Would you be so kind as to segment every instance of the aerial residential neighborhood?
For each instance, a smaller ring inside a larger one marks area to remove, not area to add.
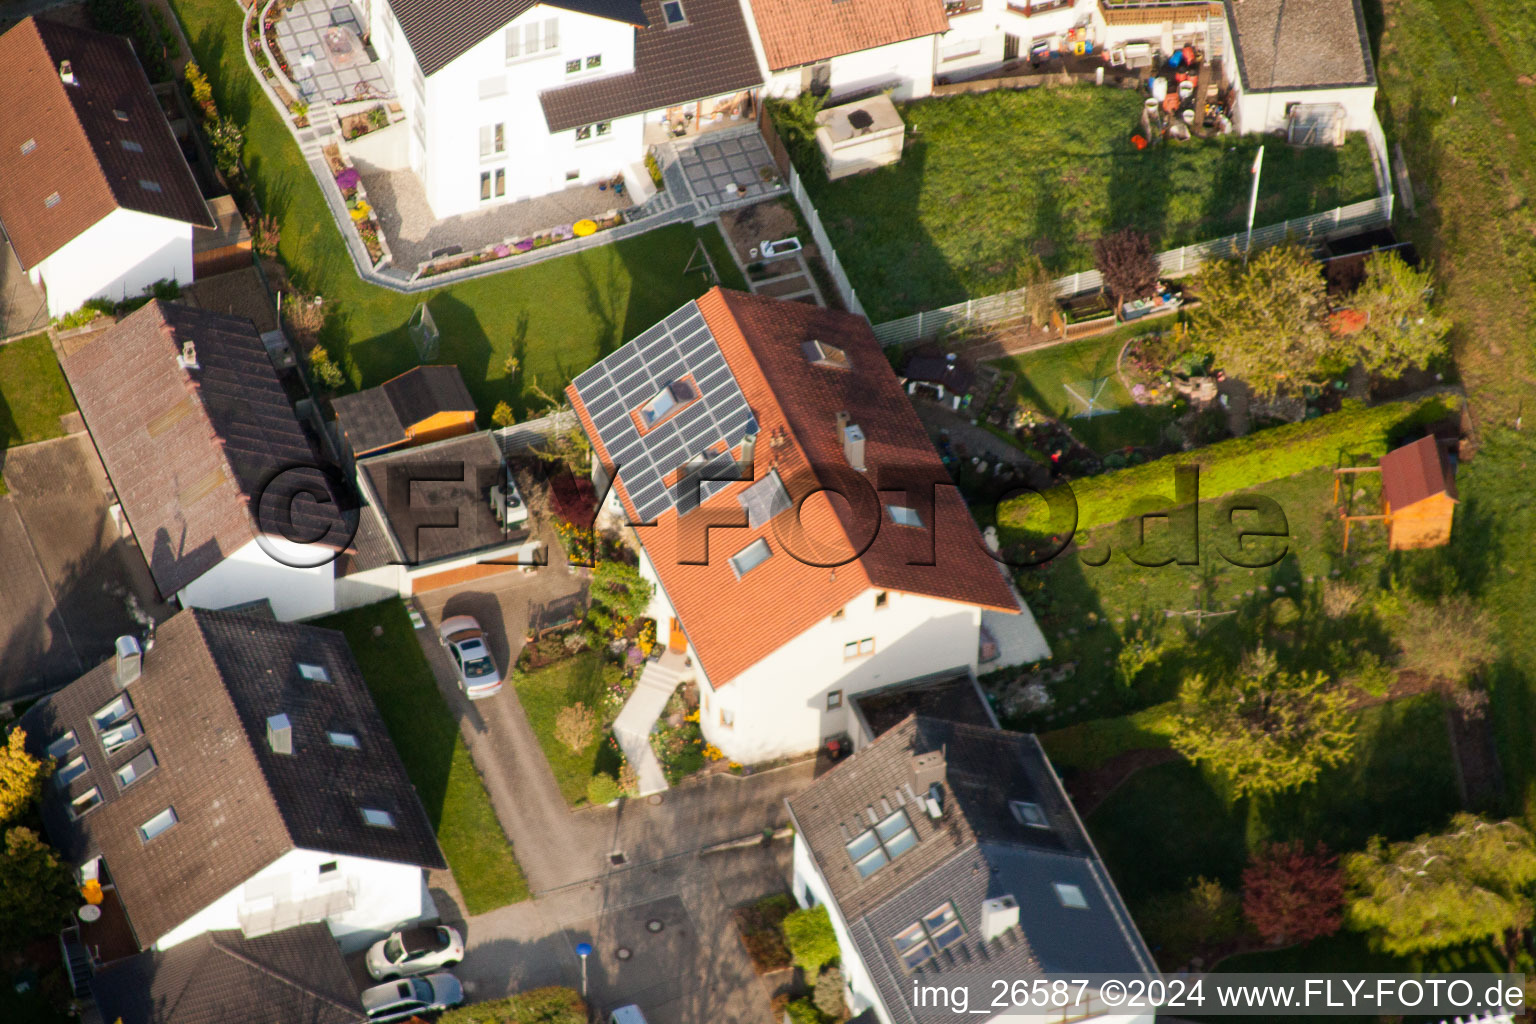
[[[0,1024],[936,1024],[973,1019],[1145,1023],[1228,1015],[1513,1024],[1536,991],[1536,626],[1529,409],[1536,373],[1536,21],[1524,0],[206,0],[0,0]]]

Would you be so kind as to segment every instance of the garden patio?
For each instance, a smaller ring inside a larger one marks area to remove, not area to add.
[[[1081,85],[934,98],[900,105],[909,136],[901,162],[829,184],[812,143],[799,141],[793,116],[782,106],[774,112],[828,233],[869,316],[875,323],[1019,287],[1019,267],[1034,253],[1054,275],[1092,268],[1092,241],[1112,230],[1131,225],[1147,233],[1158,250],[1229,235],[1245,224],[1255,150],[1266,145],[1256,225],[1268,225],[1377,195],[1369,147],[1363,136],[1350,136],[1344,147],[1299,148],[1252,136],[1186,140],[1139,150],[1132,143],[1143,105],[1138,91]]]

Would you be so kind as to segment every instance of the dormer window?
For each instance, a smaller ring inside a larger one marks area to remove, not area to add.
[[[1010,810],[1016,820],[1021,824],[1037,828],[1050,829],[1050,823],[1041,806],[1037,803],[1018,800],[1009,800]]]
[[[669,384],[641,408],[639,414],[642,423],[647,429],[657,425],[699,396],[690,382],[682,380]]]

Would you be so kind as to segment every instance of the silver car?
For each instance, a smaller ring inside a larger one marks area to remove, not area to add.
[[[503,683],[486,643],[486,638],[476,619],[470,616],[454,616],[444,620],[438,630],[440,639],[452,659],[461,688],[472,701],[500,693]]]
[[[463,959],[464,943],[460,933],[451,927],[439,925],[415,927],[398,930],[373,945],[366,954],[365,963],[369,975],[375,979],[382,980],[423,973],[457,964]]]
[[[422,977],[414,977],[393,981],[363,990],[361,1000],[368,1020],[377,1024],[404,1019],[416,1014],[440,1011],[458,1005],[463,1000],[463,990],[458,980],[450,973],[435,973]]]

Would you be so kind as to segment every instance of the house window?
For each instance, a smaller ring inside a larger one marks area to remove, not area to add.
[[[1054,888],[1059,900],[1064,907],[1074,909],[1088,909],[1088,903],[1080,887],[1076,885],[1063,883],[1054,883]]]
[[[579,179],[580,175],[579,169],[575,170],[567,170],[565,177],[565,181],[575,181]]]
[[[729,728],[734,728],[734,710],[723,707],[719,709],[719,722],[722,727]]]
[[[903,963],[910,970],[914,970],[929,960],[939,951],[955,943],[964,936],[964,929],[952,902],[946,901],[917,922],[900,931],[892,940],[897,952]]]
[[[559,22],[557,18],[549,18],[544,23],[543,48],[546,52],[559,49]]]
[[[577,141],[584,141],[592,138],[592,126],[588,125],[584,125],[575,129],[575,136]]]
[[[46,749],[47,754],[56,759],[61,758],[76,749],[79,745],[75,734],[72,730],[67,732],[49,744]]]
[[[585,58],[585,69],[590,70],[600,68],[602,60],[601,55],[593,55]]]
[[[939,53],[941,62],[953,61],[981,54],[981,39],[962,39],[952,43],[940,46]]]
[[[155,769],[158,763],[152,749],[146,748],[115,772],[119,787],[125,789]]]
[[[832,690],[827,693],[826,706],[828,711],[833,711],[841,708],[843,704],[843,690]]]
[[[603,121],[596,124],[596,134],[601,137],[611,134],[612,126],[611,121]]]
[[[318,873],[321,875],[329,874],[338,871],[339,867],[338,861],[332,860],[333,861],[323,862],[318,865]]]
[[[859,640],[847,642],[844,646],[844,658],[847,660],[872,654],[874,649],[874,638],[864,638]]]
[[[684,380],[678,380],[666,386],[638,410],[641,423],[647,428],[654,426],[698,397],[692,385]]]
[[[765,538],[759,538],[731,558],[730,563],[737,578],[741,578],[747,573],[766,562],[773,554]]]
[[[1009,807],[1016,821],[1022,824],[1034,827],[1049,829],[1050,823],[1041,806],[1037,803],[1018,800],[1009,800]]]
[[[480,197],[481,201],[504,197],[506,193],[506,173],[504,168],[498,168],[493,171],[484,171],[480,173]]]
[[[386,828],[395,828],[393,816],[387,811],[375,808],[363,807],[360,812],[365,823],[371,826]]]
[[[482,160],[501,155],[505,153],[505,126],[503,122],[480,126],[479,135],[480,156]]]
[[[876,593],[874,604],[876,609],[881,609],[887,607],[889,602],[889,591],[882,591]]]
[[[85,773],[90,768],[84,755],[78,755],[59,769],[55,775],[55,783],[62,788],[67,788],[70,783]]]
[[[540,22],[533,22],[520,26],[513,26],[506,29],[505,36],[505,49],[506,61],[510,63],[518,59],[536,57],[559,48],[558,18],[551,18]]]
[[[147,843],[167,831],[179,822],[173,808],[168,807],[141,825],[139,831],[142,840]]]
[[[831,617],[832,621],[837,621],[843,619],[845,616],[845,608],[840,608],[832,613]]]
[[[98,731],[104,730],[125,718],[132,712],[133,705],[127,694],[121,694],[94,713],[92,717]]]
[[[132,742],[144,735],[136,717],[106,730],[100,734],[103,745],[107,752],[111,753]]]
[[[298,663],[298,669],[303,679],[316,682],[330,682],[330,677],[326,668],[320,665],[311,663]]]
[[[665,23],[670,27],[687,24],[687,20],[680,0],[666,0],[662,5]]]
[[[498,198],[504,197],[506,193],[506,173],[505,168],[497,168],[494,177],[494,186],[495,196]]]
[[[69,810],[70,818],[78,819],[102,803],[102,798],[98,788],[94,787],[72,799]]]
[[[844,846],[862,878],[866,878],[883,866],[913,848],[917,842],[915,833],[904,810],[897,810],[871,828],[865,830]]]
[[[327,732],[329,741],[333,746],[355,750],[360,749],[360,743],[358,737],[354,734],[342,732]]]
[[[509,63],[518,59],[522,52],[522,29],[517,26],[511,26],[506,29],[504,34],[505,42],[505,60]]]
[[[892,505],[886,507],[895,525],[919,528],[923,527],[922,519],[915,510],[909,507]]]
[[[892,940],[898,955],[904,965],[910,970],[916,969],[933,956],[932,948],[920,923],[915,923],[902,930]]]
[[[574,60],[568,60],[565,65],[565,70],[567,74],[573,74],[581,71],[581,62],[579,58]]]

